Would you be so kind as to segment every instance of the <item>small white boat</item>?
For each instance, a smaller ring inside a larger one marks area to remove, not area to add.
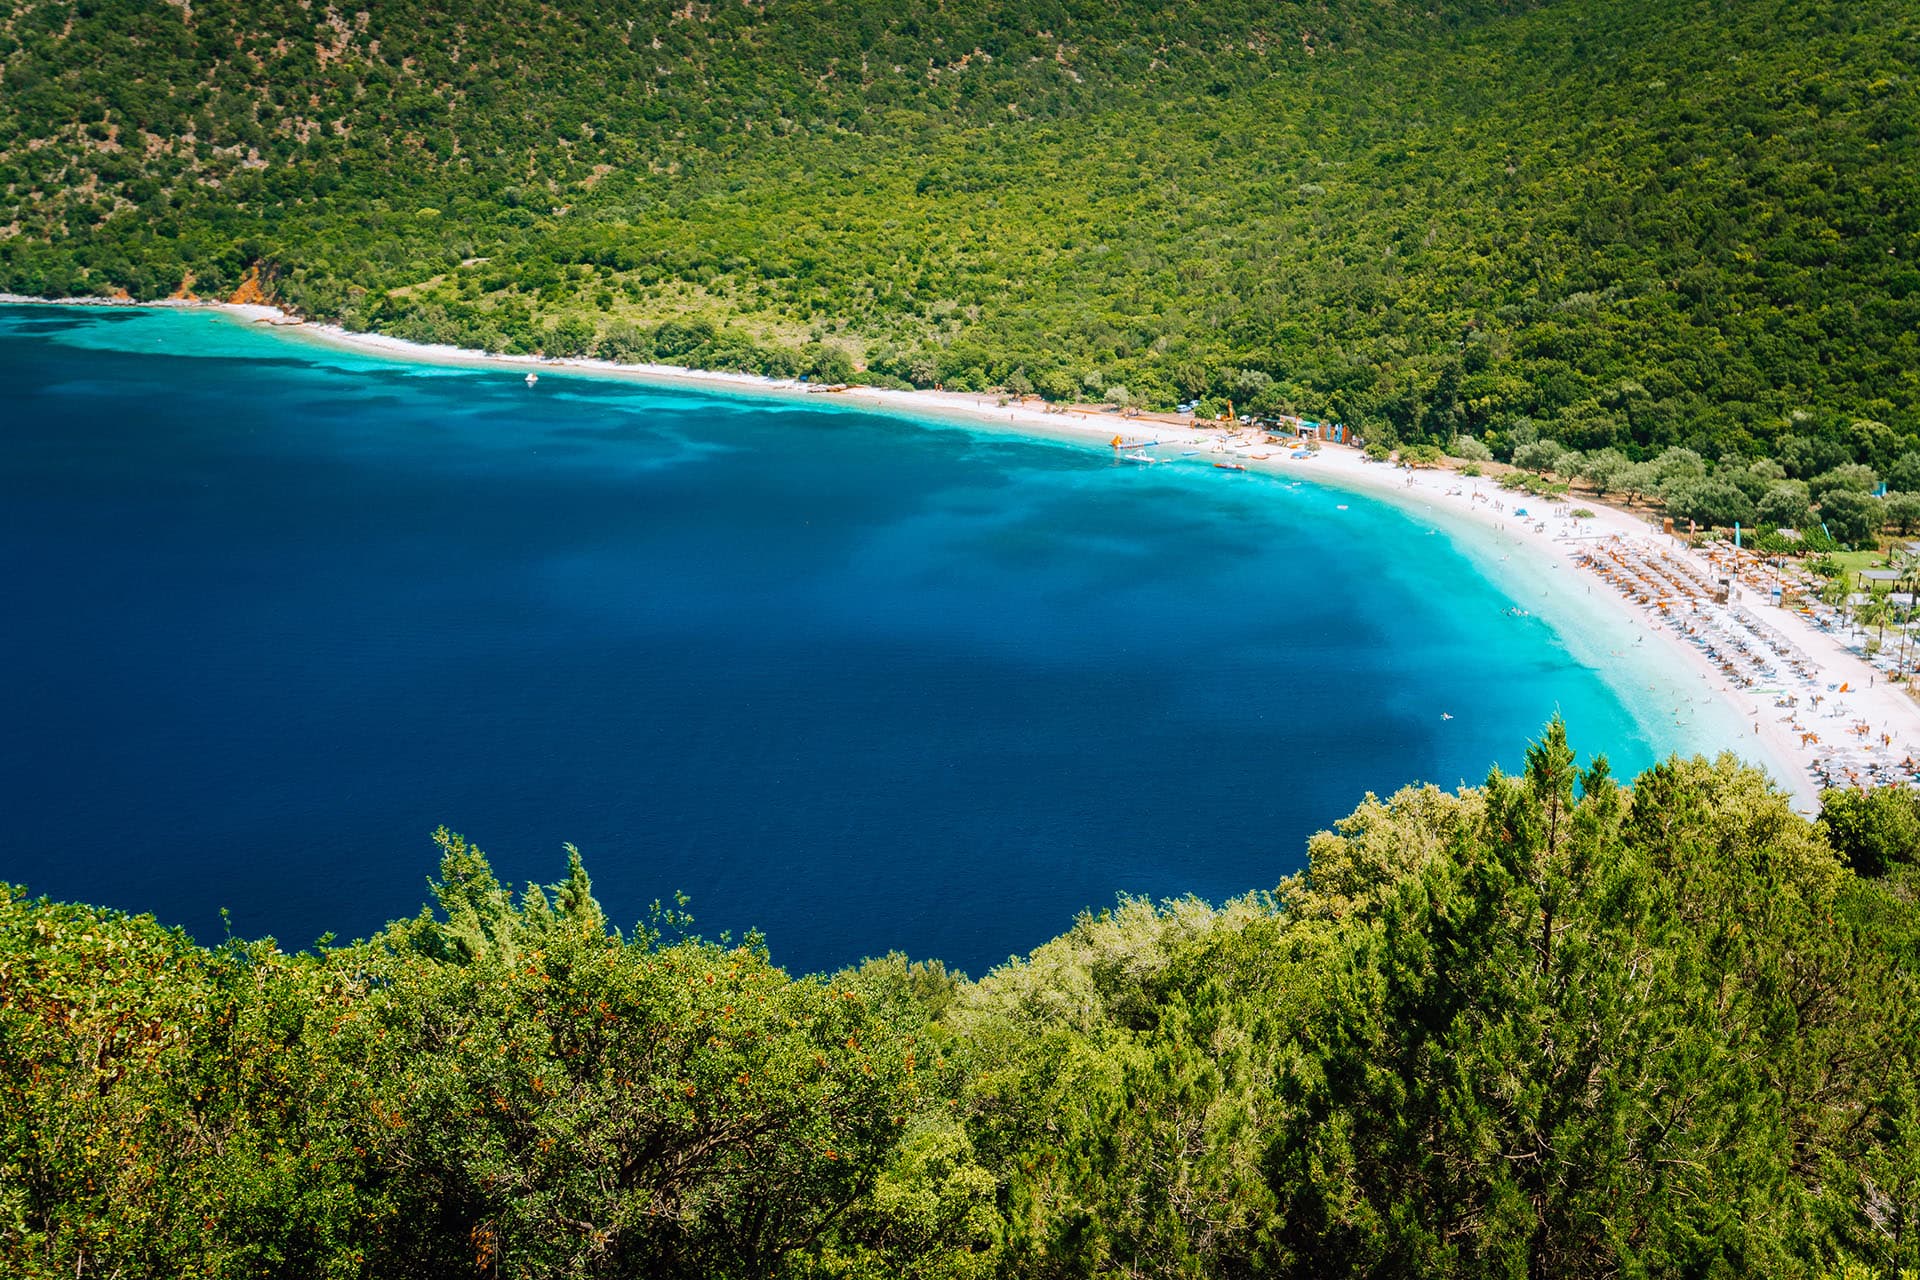
[[[537,373],[530,372],[526,375],[525,384],[530,387],[534,386],[538,382],[538,377]]]

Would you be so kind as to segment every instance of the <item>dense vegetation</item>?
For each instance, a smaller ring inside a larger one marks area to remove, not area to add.
[[[1374,800],[1310,844],[1310,869],[1277,889],[1223,906],[1127,901],[977,982],[891,956],[827,977],[793,978],[770,965],[762,945],[680,937],[673,910],[626,936],[609,929],[576,854],[562,883],[511,895],[475,849],[442,831],[438,907],[364,942],[290,955],[264,940],[203,948],[145,918],[0,894],[0,1269],[11,1275],[946,1277],[1119,1275],[1893,1276],[1920,1266],[1920,935],[1912,873],[1920,826],[1910,799],[1836,796],[1813,825],[1733,759],[1666,762],[1623,788],[1600,761],[1581,771],[1555,723],[1516,776],[1450,794],[1424,786]]]
[[[843,376],[1160,404],[1195,396],[1346,418],[1388,442],[1484,436],[1503,457],[1538,435],[1576,449],[1781,457],[1794,442],[1881,470],[1920,443],[1920,16],[1899,0],[1464,0],[1458,3],[1209,4],[878,0],[629,6],[503,0],[456,14],[408,0],[354,10],[287,0],[21,0],[0,19],[0,287],[28,293],[228,294],[256,267],[266,292],[312,316],[468,345]]]

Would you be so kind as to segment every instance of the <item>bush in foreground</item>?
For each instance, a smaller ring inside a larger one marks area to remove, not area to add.
[[[1600,761],[1581,769],[1556,722],[1517,775],[1454,793],[1419,786],[1361,806],[1311,843],[1306,873],[1228,905],[1127,900],[977,982],[891,956],[830,977],[790,978],[756,940],[728,945],[608,928],[575,854],[561,883],[511,894],[474,849],[443,831],[436,908],[362,943],[289,956],[265,941],[204,948],[150,920],[8,894],[0,899],[0,1268],[13,1275],[589,1276],[1544,1275],[1890,1276],[1920,1265],[1920,995],[1910,872],[1869,879],[1847,869],[1827,838],[1874,821],[1838,796],[1816,826],[1733,759],[1664,762],[1622,787]]]

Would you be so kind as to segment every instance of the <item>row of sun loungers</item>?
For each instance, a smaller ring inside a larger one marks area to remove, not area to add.
[[[1818,666],[1789,639],[1750,609],[1728,600],[1712,578],[1687,559],[1652,546],[1615,537],[1598,543],[1575,560],[1697,648],[1731,683],[1756,693],[1773,693],[1774,706],[1786,712],[1779,718],[1800,735],[1802,746],[1815,748],[1811,772],[1820,788],[1902,785],[1920,789],[1920,764],[1911,755],[1895,760],[1893,739],[1851,716],[1832,696],[1847,689],[1824,683]],[[1843,724],[1809,727],[1814,718]],[[1734,578],[1739,567],[1729,565],[1726,576]]]

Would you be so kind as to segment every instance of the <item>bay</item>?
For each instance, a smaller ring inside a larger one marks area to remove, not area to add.
[[[1303,864],[1305,839],[1372,791],[1479,780],[1495,762],[1510,769],[1557,708],[1583,751],[1606,750],[1623,773],[1685,743],[1539,615],[1513,617],[1514,594],[1466,533],[1343,490],[1188,465],[1136,468],[1095,449],[819,403],[546,372],[528,389],[519,370],[448,368],[325,349],[206,312],[0,307],[0,677],[1,877],[37,892],[148,912],[212,941],[226,928],[302,947],[324,932],[361,936],[424,902],[438,823],[468,834],[512,883],[559,878],[564,840],[581,846],[601,901],[624,927],[682,889],[703,934],[764,929],[777,962],[820,971],[895,948],[980,972],[1126,893],[1223,897],[1271,886]]]

